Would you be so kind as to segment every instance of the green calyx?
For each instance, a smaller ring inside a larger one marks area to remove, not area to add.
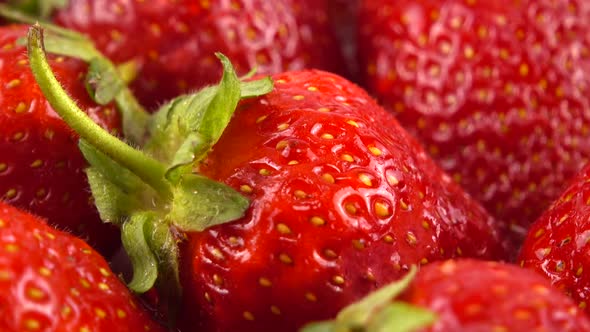
[[[404,302],[394,301],[397,297],[407,289],[415,277],[418,269],[413,265],[410,270],[403,278],[384,287],[368,295],[359,301],[343,308],[334,320],[312,323],[304,327],[300,332],[413,332],[432,325],[436,320],[436,315],[428,310]]]
[[[134,148],[100,128],[71,100],[53,74],[45,56],[43,29],[38,24],[30,28],[27,43],[31,69],[46,98],[55,110],[81,138],[79,146],[90,165],[87,174],[96,205],[103,220],[121,226],[123,244],[133,264],[134,276],[128,287],[137,292],[142,293],[159,284],[165,301],[173,302],[181,295],[178,274],[178,236],[183,232],[202,231],[209,227],[238,219],[244,215],[250,202],[232,188],[194,173],[195,166],[204,158],[221,136],[241,99],[264,95],[274,88],[270,78],[244,82],[238,78],[229,60],[221,54],[217,54],[223,66],[223,75],[219,84],[204,89],[194,94],[181,96],[173,100],[151,116],[143,115],[139,122],[147,124],[140,139],[133,140]],[[92,57],[90,71],[97,67],[100,75],[91,74],[93,87],[98,99],[106,100],[114,98],[127,90],[118,73],[111,64],[100,57]],[[113,93],[108,88],[119,85]]]

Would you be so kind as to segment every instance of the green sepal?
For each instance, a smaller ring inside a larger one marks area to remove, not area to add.
[[[274,83],[270,77],[265,77],[258,80],[242,82],[240,90],[241,90],[241,99],[247,98],[251,98],[261,96],[266,94],[272,91],[274,87]]]
[[[431,325],[435,323],[437,319],[437,315],[430,310],[406,303],[400,302],[393,302],[376,313],[374,318],[369,323],[365,331],[376,332],[415,332]]]
[[[150,245],[149,239],[152,235],[146,230],[148,226],[157,222],[157,216],[151,212],[137,212],[131,216],[129,220],[123,224],[121,231],[121,236],[123,245],[130,259],[133,269],[133,276],[132,280],[128,285],[130,289],[137,293],[144,293],[153,287],[158,277],[158,261]]]
[[[125,84],[129,84],[133,82],[138,76],[140,71],[140,67],[137,59],[134,59],[118,64],[116,69],[119,77]]]
[[[162,133],[161,137],[172,138],[169,142],[159,142],[165,157],[170,157],[165,164],[156,159],[157,149],[144,151],[136,149],[107,132],[92,120],[69,96],[52,72],[43,48],[43,31],[40,26],[35,25],[29,30],[28,49],[31,70],[49,102],[56,111],[86,142],[82,141],[81,148],[91,165],[89,170],[95,191],[107,189],[100,204],[105,205],[110,197],[116,203],[101,210],[110,218],[122,221],[122,237],[125,248],[134,266],[134,275],[130,287],[137,292],[145,292],[156,284],[172,308],[181,296],[178,260],[178,244],[183,238],[185,232],[202,231],[209,227],[240,218],[245,214],[250,202],[232,188],[199,175],[193,174],[189,164],[172,166],[181,173],[168,172],[172,163],[184,154],[206,154],[204,147],[210,148],[219,137],[234,111],[225,109],[229,103],[218,92],[222,90],[220,86],[206,88],[199,94],[179,98],[155,115],[153,125],[156,133]],[[231,104],[235,108],[242,95],[241,86],[229,62],[225,61],[225,83],[230,89]],[[208,113],[198,111],[202,100],[206,100],[204,110],[212,110]],[[261,94],[248,87],[244,91],[253,96]],[[198,112],[186,112],[178,114],[181,106]],[[168,173],[174,173],[175,182],[171,183],[167,177]],[[245,83],[253,88],[256,83]],[[215,123],[220,118],[225,124]],[[266,91],[270,91],[267,79]],[[169,153],[169,147],[177,148]],[[131,194],[135,200],[128,199]]]
[[[123,135],[126,141],[139,146],[143,145],[147,139],[148,131],[148,127],[151,117],[139,103],[133,94],[129,89],[125,88],[119,92],[115,99],[115,103],[121,114],[122,122]]]
[[[122,225],[125,219],[136,207],[141,206],[141,203],[132,196],[126,194],[116,186],[105,178],[103,174],[93,168],[88,168],[86,172],[93,198],[101,219],[104,222]]]
[[[37,17],[45,19],[51,16],[54,10],[65,8],[68,4],[69,0],[11,0],[7,2],[14,8],[24,12],[31,15],[35,15]]]
[[[157,222],[149,224],[146,230],[151,235],[149,238],[149,244],[157,258],[159,275],[156,281],[159,297],[159,306],[161,311],[165,312],[170,320],[168,325],[174,326],[177,312],[182,294],[182,291],[179,274],[179,263],[178,242],[180,241],[175,234],[181,235],[177,232],[173,232],[174,226],[170,226],[170,222]]]
[[[334,321],[320,321],[322,322],[317,322],[311,323],[305,326],[301,329],[301,332],[349,332],[348,330],[340,331],[336,330],[336,325]]]
[[[106,105],[113,101],[120,91],[125,88],[125,84],[119,76],[117,71],[107,59],[97,57],[90,60],[89,67],[86,78],[86,86],[90,95],[95,102],[101,105]]]
[[[249,205],[249,200],[233,189],[226,185],[196,174],[188,174],[183,176],[180,183],[174,190],[171,209],[167,219],[173,221],[174,225],[183,231],[202,231],[209,227],[241,218],[245,213]]]
[[[126,168],[122,166],[87,142],[86,140],[80,138],[79,147],[83,155],[90,165],[99,172],[106,176],[108,180],[125,192],[130,194],[139,192],[144,189],[148,188],[139,177],[138,177]]]
[[[168,169],[166,176],[172,183],[177,183],[184,174],[191,173],[192,169],[192,164],[196,157],[197,156],[206,154],[208,146],[204,142],[203,137],[197,133],[189,133],[181,145],[176,152],[171,163],[172,166]]]
[[[45,18],[47,18],[56,10],[65,8],[68,4],[69,0],[38,0],[39,5],[38,5],[40,17]]]
[[[302,332],[336,332],[347,331],[370,332],[409,332],[433,324],[436,318],[432,312],[406,303],[395,302],[395,300],[402,292],[406,290],[414,278],[417,272],[417,268],[414,265],[403,278],[371,293],[361,300],[346,307],[340,311],[335,320],[331,321],[326,321],[309,324],[302,329]]]
[[[150,189],[137,176],[108,157],[88,143],[82,138],[79,143],[79,147],[82,153],[91,166],[86,171],[96,206],[103,221],[110,222],[120,225],[128,217],[131,212],[141,208],[142,204],[137,194]]]
[[[160,160],[168,164],[171,172],[178,167],[191,164],[203,158],[206,153],[220,137],[223,131],[229,122],[241,97],[240,88],[240,82],[230,62],[225,56],[218,54],[224,68],[222,79],[218,86],[208,87],[196,94],[179,97],[159,111],[164,114],[155,116],[153,121],[165,121],[165,123],[156,123],[151,126],[156,130],[152,134],[153,140],[147,144],[147,152],[155,150],[162,151],[163,145],[167,145],[168,155],[162,156]]]
[[[161,108],[153,118],[150,126],[152,139],[146,144],[146,151],[161,161],[169,165],[168,177],[173,183],[179,180],[179,174],[185,173],[196,162],[203,159],[211,148],[219,139],[229,123],[238,104],[241,99],[259,96],[270,92],[274,86],[269,76],[256,81],[240,82],[229,60],[221,54],[217,54],[223,66],[223,75],[219,85],[205,88],[196,94],[181,96]],[[182,171],[177,170],[182,167]]]
[[[137,144],[143,144],[147,133],[147,127],[150,120],[149,115],[140,105],[127,87],[127,84],[120,75],[123,70],[126,75],[135,75],[131,71],[136,70],[134,63],[130,62],[126,63],[124,67],[116,67],[108,60],[102,56],[98,56],[89,60],[89,67],[86,78],[86,87],[88,92],[91,97],[97,104],[106,105],[110,103],[114,100],[121,113],[122,120],[123,133],[127,141]]]
[[[417,268],[413,265],[410,270],[403,278],[384,287],[370,294],[361,300],[344,308],[337,316],[337,320],[340,322],[346,322],[347,325],[352,326],[361,326],[365,325],[374,312],[379,309],[388,304],[406,289],[414,278],[417,272]]]
[[[240,80],[247,80],[253,78],[256,74],[258,70],[258,66],[255,65],[249,72],[244,75],[240,77]]]
[[[178,252],[177,239],[171,230],[170,224],[154,212],[148,211],[134,212],[122,228],[122,242],[133,266],[133,277],[128,287],[136,293],[144,293],[157,285],[161,299],[169,312],[174,311],[182,292],[180,283],[178,262],[179,258]]]
[[[49,24],[41,24],[44,30],[44,45],[46,52],[57,55],[60,55],[75,58],[88,62],[97,57],[102,57],[102,54],[97,50],[92,42],[87,38],[79,33]],[[18,40],[18,43],[26,44],[26,39],[25,38]]]

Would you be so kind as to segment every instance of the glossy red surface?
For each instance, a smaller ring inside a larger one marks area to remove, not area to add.
[[[100,49],[115,61],[138,60],[142,67],[140,74],[133,87],[141,101],[148,107],[154,107],[175,96],[217,82],[221,75],[221,66],[215,57],[214,52],[222,52],[231,59],[238,72],[243,75],[256,67],[259,73],[271,73],[308,68],[320,68],[332,71],[342,71],[344,67],[338,46],[329,25],[325,0],[273,0],[238,0],[232,1],[210,0],[156,0],[148,1],[126,0],[81,0],[70,2],[69,6],[56,14],[55,21],[60,25],[86,33],[94,39]]]
[[[136,302],[130,292],[117,276],[110,269],[105,259],[81,240],[46,225],[45,221],[0,202],[0,330],[4,332],[43,331],[63,332],[80,331],[143,331],[164,332]]]
[[[392,116],[380,107],[361,89],[338,76],[318,71],[305,71],[275,75],[275,91],[263,97],[243,102],[220,140],[199,170],[205,175],[227,183],[251,199],[251,207],[245,217],[233,223],[214,227],[202,233],[189,234],[182,250],[182,278],[185,289],[184,324],[190,332],[199,327],[203,331],[267,331],[280,326],[282,331],[293,331],[307,321],[332,317],[339,309],[378,287],[401,276],[409,266],[459,256],[499,259],[506,258],[501,225],[497,223],[447,176],[440,171],[417,143],[399,125]]]
[[[590,165],[580,172],[567,189],[537,221],[532,226],[526,238],[518,260],[524,267],[534,269],[549,279],[554,286],[572,297],[583,308],[589,313],[588,304],[590,293],[590,279],[586,272],[590,267]]]
[[[439,317],[433,326],[420,331],[439,332],[507,331],[524,331],[581,332],[590,330],[590,322],[582,310],[577,307],[573,301],[551,287],[548,281],[532,271],[528,271],[517,266],[493,262],[486,262],[471,260],[459,260],[434,263],[421,269],[416,278],[402,299],[409,302],[430,309]]]
[[[102,223],[92,202],[84,170],[86,163],[77,146],[78,138],[53,110],[41,92],[30,70],[25,47],[16,43],[17,39],[26,36],[28,26],[9,26],[0,28],[0,85],[4,88],[0,89],[0,199],[44,217],[57,227],[69,230],[82,237],[89,238],[90,242],[106,254],[111,253],[119,246],[118,234],[113,227]],[[71,59],[51,57],[49,61],[56,75],[64,87],[90,117],[105,129],[116,133],[120,127],[120,117],[113,105],[99,106],[90,99],[84,84],[84,79],[87,67],[84,63]]]
[[[509,222],[520,241],[528,227],[561,192],[567,182],[586,162],[590,154],[590,145],[584,143],[590,136],[590,36],[590,2],[581,0],[567,1],[528,1],[399,0],[363,0],[361,6],[360,31],[361,71],[366,86],[399,120],[410,132],[416,135],[443,168],[494,215]]]

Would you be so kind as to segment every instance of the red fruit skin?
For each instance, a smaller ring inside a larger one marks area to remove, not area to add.
[[[386,108],[394,112],[401,123],[424,144],[427,150],[449,174],[486,207],[493,215],[510,223],[520,241],[530,224],[559,196],[567,181],[581,169],[590,155],[590,145],[584,144],[590,133],[590,36],[590,2],[581,0],[567,1],[505,1],[363,0],[361,6],[359,34],[361,69],[364,84]]]
[[[41,92],[30,70],[25,47],[16,44],[17,39],[26,36],[28,26],[15,26],[0,27],[0,83],[2,87],[0,94],[0,199],[48,219],[49,223],[60,229],[64,229],[84,238],[89,237],[90,243],[106,254],[113,252],[120,242],[115,228],[102,223],[92,202],[89,188],[84,170],[86,163],[77,146],[78,138],[53,110]],[[73,59],[49,56],[49,61],[55,74],[68,92],[88,114],[91,118],[108,131],[117,132],[120,127],[120,117],[113,105],[102,107],[91,101],[83,82],[87,67],[84,63]]]
[[[590,266],[590,165],[588,165],[576,176],[565,191],[552,205],[531,227],[520,252],[519,261],[522,266],[535,270],[548,278],[555,287],[563,291],[570,296],[589,314],[588,304],[590,296],[590,278],[586,271]]]
[[[434,263],[423,267],[401,299],[411,303],[431,310],[439,317],[433,326],[420,331],[443,332],[522,331],[573,332],[590,331],[590,322],[582,310],[579,310],[573,301],[562,294],[538,274],[514,265],[492,262],[486,262],[467,259]]]
[[[255,67],[263,74],[308,68],[319,68],[331,71],[342,72],[344,67],[339,47],[328,22],[326,0],[303,1],[297,0],[237,0],[233,1],[211,0],[207,1],[195,0],[170,1],[166,0],[138,1],[120,0],[79,0],[70,2],[68,7],[56,13],[54,19],[60,25],[83,32],[94,39],[99,49],[116,62],[138,59],[142,67],[140,75],[132,87],[142,103],[148,107],[153,107],[172,97],[218,81],[221,76],[221,67],[214,54],[219,51],[229,57],[240,74],[245,74]]]
[[[402,276],[411,265],[460,256],[488,259],[506,259],[501,226],[437,167],[416,142],[401,128],[392,115],[384,111],[363,90],[338,76],[320,71],[301,71],[274,75],[275,89],[270,94],[241,104],[228,127],[200,170],[202,174],[232,186],[251,199],[251,207],[243,219],[198,233],[189,233],[181,249],[181,273],[185,302],[180,320],[184,331],[270,331],[280,327],[281,331],[294,331],[306,322],[333,317],[339,309],[380,286]]]
[[[68,234],[54,229],[45,224],[44,220],[17,209],[0,201],[0,330],[4,332],[43,331],[59,332],[80,331],[165,331],[152,321],[147,312],[140,308],[128,289],[110,269],[105,259],[83,241]]]

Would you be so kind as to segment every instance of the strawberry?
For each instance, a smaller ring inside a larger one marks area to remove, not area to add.
[[[585,271],[590,265],[590,164],[577,175],[558,199],[552,205],[532,226],[526,238],[520,253],[519,260],[522,266],[533,269],[550,279],[553,285],[572,297],[579,305],[589,313],[588,304],[590,297],[590,278]]]
[[[54,229],[45,224],[45,220],[27,213],[0,201],[0,330],[6,332],[39,331],[163,331],[138,304],[125,286],[110,269],[106,261],[85,242],[68,234]]]
[[[531,271],[509,264],[461,259],[434,263],[423,267],[415,276],[411,273],[398,283],[390,285],[380,290],[342,311],[334,321],[310,326],[302,332],[369,331],[429,331],[436,332],[489,331],[531,331],[578,332],[590,330],[590,320],[575,305],[571,300],[562,294],[539,275]]]
[[[50,11],[47,7],[56,7],[52,16],[55,23],[88,35],[96,42],[98,48],[115,62],[137,61],[141,68],[139,76],[133,87],[140,101],[147,107],[154,107],[175,96],[218,81],[222,72],[213,52],[222,52],[230,57],[241,75],[256,67],[259,73],[271,73],[289,69],[299,69],[315,67],[333,71],[343,71],[343,62],[336,40],[328,24],[326,0],[313,1],[285,0],[235,0],[231,1],[211,0],[182,0],[178,1],[162,0],[143,1],[109,0],[46,1],[38,1],[45,12]]]
[[[3,87],[0,96],[0,198],[11,204],[31,211],[48,219],[50,223],[84,237],[90,236],[91,243],[105,253],[111,253],[117,244],[116,228],[103,225],[92,202],[84,170],[87,164],[77,146],[77,137],[57,115],[47,102],[30,71],[25,48],[17,43],[17,39],[26,36],[27,27],[19,25],[0,27],[0,83]],[[108,131],[116,132],[121,129],[121,119],[113,104],[99,105],[90,98],[83,80],[89,67],[81,61],[70,58],[51,56],[49,60],[52,68],[60,78],[69,94],[85,109],[93,120]]]
[[[581,143],[589,138],[590,110],[588,96],[590,92],[590,40],[587,33],[590,29],[590,2],[577,0],[537,1],[504,1],[364,0],[361,5],[359,47],[365,86],[388,108],[411,133],[416,135],[443,168],[494,215],[510,223],[518,239],[523,237],[528,227],[564,189],[564,183],[584,165],[590,155],[590,146]]]
[[[179,322],[187,331],[259,331],[279,327],[285,331],[295,330],[309,320],[331,317],[339,309],[370,291],[403,275],[410,265],[461,256],[489,259],[506,259],[508,249],[502,239],[504,228],[444,174],[397,122],[361,89],[337,75],[319,71],[294,71],[272,76],[275,88],[269,78],[241,83],[226,57],[219,55],[225,69],[221,83],[193,95],[179,97],[152,117],[150,138],[141,151],[131,148],[104,132],[95,131],[91,121],[79,121],[82,111],[65,102],[68,96],[60,92],[59,82],[44,68],[39,31],[36,27],[29,35],[31,65],[38,81],[59,113],[85,140],[81,147],[92,166],[87,172],[101,215],[108,220],[122,220],[122,241],[134,265],[134,278],[129,287],[141,293],[156,283],[165,302],[174,302],[182,294]]]
[[[241,190],[252,202],[247,215],[234,224],[217,226],[204,232],[190,234],[181,255],[186,258],[184,281],[190,308],[196,305],[204,310],[198,320],[207,330],[267,330],[275,326],[297,327],[309,319],[334,315],[337,309],[384,283],[398,278],[410,264],[429,262],[459,255],[486,258],[502,258],[492,220],[428,160],[419,146],[380,108],[362,90],[339,77],[323,72],[288,72],[272,77],[277,83],[274,91],[259,99],[242,105],[214,149],[200,168],[202,174]]]

